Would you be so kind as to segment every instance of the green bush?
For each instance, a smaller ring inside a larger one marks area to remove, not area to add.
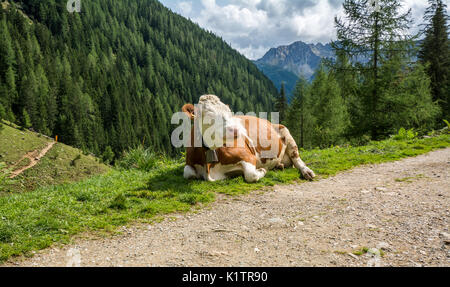
[[[107,146],[105,150],[102,155],[102,159],[103,163],[107,164],[111,164],[113,162],[115,155],[110,146]]]
[[[407,130],[403,128],[401,128],[398,133],[397,135],[393,136],[393,139],[396,140],[400,141],[401,140],[412,140],[416,138],[417,138],[418,134],[416,131],[415,133],[413,129]]]
[[[124,195],[122,194],[120,194],[116,196],[109,206],[109,208],[119,210],[124,210],[127,208],[126,205],[126,199]]]
[[[153,170],[160,159],[162,159],[161,156],[156,153],[150,149],[146,149],[140,145],[139,147],[128,151],[124,155],[117,163],[117,166],[120,168],[129,170],[130,169],[136,169],[144,171],[148,171]]]
[[[443,129],[444,133],[449,134],[450,134],[450,125],[449,121],[445,120],[444,121],[446,124],[448,126]]]

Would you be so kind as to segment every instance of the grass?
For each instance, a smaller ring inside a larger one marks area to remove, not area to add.
[[[360,248],[352,252],[354,255],[361,256],[368,253],[369,249],[370,248],[365,247],[361,247],[363,248]]]
[[[266,177],[256,184],[245,183],[241,177],[224,181],[210,183],[202,181],[188,181],[183,178],[183,163],[179,160],[166,160],[157,164],[158,168],[145,171],[135,169],[129,170],[111,170],[103,175],[98,175],[80,182],[40,188],[28,193],[15,193],[0,197],[0,261],[19,255],[30,255],[33,250],[46,248],[56,242],[68,243],[73,235],[83,232],[96,231],[111,231],[130,222],[151,221],[170,213],[191,211],[215,200],[215,193],[239,195],[270,186],[300,182],[298,170],[288,169],[284,171],[269,172]],[[364,147],[335,147],[323,150],[302,151],[302,158],[322,179],[363,164],[373,164],[398,160],[403,158],[420,155],[436,149],[450,147],[450,134],[424,139],[396,140],[392,139],[381,142],[374,142]]]
[[[412,177],[398,178],[394,180],[397,182],[404,182],[411,183],[415,180],[416,180],[426,177],[422,174],[417,175]]]
[[[99,163],[96,157],[83,155],[81,151],[75,148],[59,143],[58,143],[43,157],[37,165],[15,178],[13,183],[5,186],[0,184],[0,196],[18,192],[31,191],[40,187],[78,181],[97,174],[101,174],[110,170],[109,166]],[[18,129],[4,124],[0,132],[0,163],[5,163],[8,168],[16,170],[28,165],[31,161],[27,158],[21,160],[26,153],[38,150],[42,150],[51,140],[31,131]]]
[[[3,162],[10,166],[16,163],[27,153],[38,149],[40,150],[44,148],[51,140],[48,139],[42,136],[37,136],[37,134],[30,131],[26,130],[21,131],[17,129],[4,124],[2,130],[0,130],[0,162]]]
[[[15,179],[15,184],[10,186],[9,192],[26,191],[34,190],[40,187],[65,183],[76,182],[95,175],[104,173],[110,170],[111,168],[99,162],[97,158],[89,155],[83,155],[80,150],[63,144],[57,143],[53,147],[41,160],[35,167],[27,170]]]

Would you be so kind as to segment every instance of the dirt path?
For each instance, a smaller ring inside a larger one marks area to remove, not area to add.
[[[201,211],[197,214],[177,215],[155,225],[140,225],[122,229],[123,234],[111,238],[91,239],[77,239],[73,245],[49,249],[38,253],[33,259],[16,260],[6,265],[41,266],[249,266],[450,266],[449,226],[450,212],[450,148],[392,163],[361,167],[321,181],[288,186],[278,186],[269,191],[261,192],[238,198],[222,197],[209,208]],[[357,256],[352,253],[363,246],[372,249],[368,253]]]
[[[47,153],[56,143],[57,142],[50,142],[46,147],[39,152],[39,150],[37,150],[30,152],[25,155],[17,162],[15,166],[16,166],[21,162],[26,159],[30,159],[30,163],[28,165],[21,168],[12,172],[10,178],[14,178],[18,176],[27,170],[35,166]],[[12,168],[14,169],[14,165]]]

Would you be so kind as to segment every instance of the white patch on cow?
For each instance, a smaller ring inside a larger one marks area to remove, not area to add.
[[[281,164],[281,160],[279,158],[275,158],[273,159],[265,159],[267,160],[263,163],[260,158],[259,162],[258,160],[259,164],[256,166],[259,168],[263,168],[267,170],[272,170],[274,169]]]
[[[213,95],[203,95],[205,96],[201,96],[199,101],[198,106],[203,116],[220,116],[225,119],[230,119],[233,117],[231,109],[228,106],[221,102],[221,101],[217,96]]]
[[[188,165],[186,165],[184,169],[184,178],[187,179],[198,178],[198,176],[196,170],[192,167]]]
[[[201,97],[197,106],[199,117],[196,117],[196,125],[200,128],[203,139],[208,147],[215,149],[225,146],[234,147],[235,138],[238,137],[238,147],[245,147],[245,138],[249,139],[247,132],[240,119],[233,116],[231,109],[226,105],[215,95],[205,95]]]
[[[227,179],[229,174],[232,174],[243,170],[242,166],[234,164],[230,165],[223,165],[219,163],[210,169],[210,175],[209,173],[210,178],[209,181],[214,181],[223,180]]]
[[[252,183],[257,182],[265,176],[267,172],[266,170],[262,168],[260,169],[256,169],[255,165],[252,164],[247,162],[242,161],[242,162],[239,163],[242,165],[244,173],[245,180],[249,183]]]

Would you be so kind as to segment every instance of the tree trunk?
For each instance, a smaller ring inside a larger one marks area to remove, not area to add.
[[[373,64],[373,71],[374,75],[373,84],[373,90],[371,108],[371,132],[372,140],[377,140],[378,136],[378,133],[376,121],[377,114],[376,113],[377,109],[378,95],[378,63],[379,45],[379,41],[378,20],[379,15],[376,11],[375,20],[375,33],[374,31],[375,39],[374,47]]]

